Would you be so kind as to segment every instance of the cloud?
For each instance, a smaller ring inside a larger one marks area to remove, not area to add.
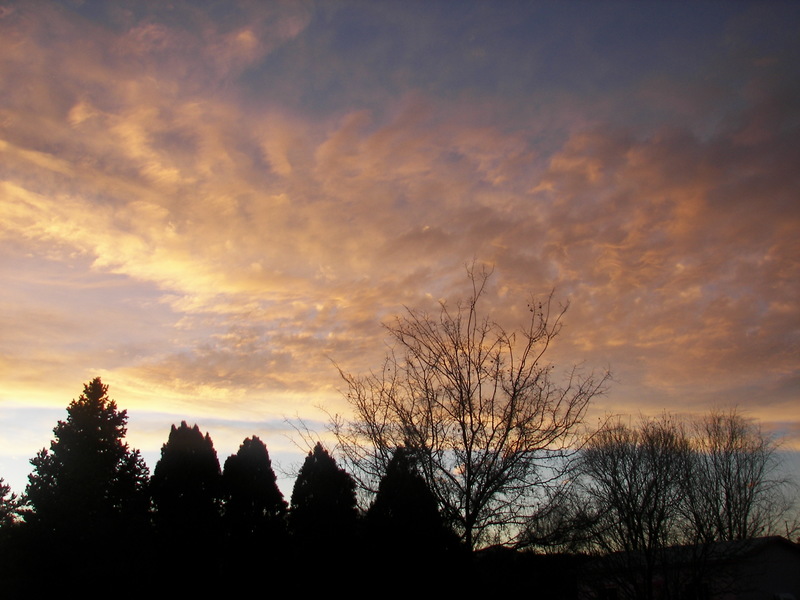
[[[561,287],[573,292],[581,330],[576,344],[590,350],[618,345],[644,356],[647,372],[645,383],[655,388],[701,394],[708,385],[722,393],[756,380],[773,381],[792,371],[798,340],[798,313],[785,304],[797,293],[798,246],[792,233],[800,224],[800,211],[787,201],[798,189],[798,176],[787,165],[798,156],[788,142],[800,138],[796,117],[800,99],[794,92],[774,90],[740,112],[729,115],[727,126],[705,140],[685,129],[670,127],[642,139],[615,129],[576,134],[552,160],[536,192],[553,201],[548,221],[559,225],[550,234],[549,244],[557,250]],[[759,136],[744,134],[759,127]]]
[[[687,81],[670,71],[659,77],[626,72],[623,87],[578,95],[559,78],[543,80],[549,41],[525,50],[537,58],[537,73],[519,84],[498,73],[495,87],[477,85],[508,48],[492,45],[498,33],[470,42],[465,22],[451,25],[465,34],[455,52],[470,57],[446,76],[463,84],[447,91],[431,83],[437,69],[409,64],[405,42],[369,38],[364,43],[386,54],[399,44],[388,80],[361,62],[357,78],[332,81],[347,67],[332,50],[346,41],[319,32],[332,8],[256,3],[214,16],[185,5],[143,14],[104,8],[99,15],[43,5],[38,13],[20,9],[0,21],[0,80],[4,81],[0,235],[9,257],[0,268],[14,291],[5,304],[1,367],[15,382],[6,400],[26,389],[48,363],[56,372],[51,392],[102,373],[132,407],[177,419],[181,414],[221,420],[234,408],[270,423],[295,412],[311,419],[318,402],[338,407],[340,379],[332,360],[348,371],[364,372],[379,363],[385,351],[382,323],[408,306],[437,310],[437,301],[465,295],[464,265],[476,260],[496,268],[487,306],[507,326],[517,324],[533,292],[571,301],[564,331],[551,356],[560,365],[612,366],[620,381],[602,407],[614,410],[696,405],[723,396],[794,414],[798,310],[798,89],[782,74],[787,58],[778,52],[744,70],[744,92],[734,98],[700,76],[720,63],[704,62]],[[340,94],[330,102],[303,66],[311,63]],[[316,102],[287,104],[286,98],[311,97]]]

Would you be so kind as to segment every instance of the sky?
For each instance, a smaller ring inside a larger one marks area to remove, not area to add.
[[[546,356],[561,374],[577,364],[585,372],[611,370],[614,383],[590,406],[589,421],[611,414],[699,414],[734,405],[795,450],[800,444],[800,2],[412,1],[169,2],[0,1],[0,476],[23,492],[32,457],[50,442],[53,427],[90,379],[99,375],[129,419],[127,440],[154,467],[172,424],[185,420],[210,433],[222,463],[250,435],[266,442],[287,491],[310,434],[324,437],[328,414],[347,414],[339,368],[358,375],[380,367],[390,346],[385,324],[407,307],[436,312],[439,300],[453,305],[468,294],[467,264],[494,269],[482,309],[509,330],[523,323],[528,301],[553,294],[556,303],[569,304],[559,337]]]

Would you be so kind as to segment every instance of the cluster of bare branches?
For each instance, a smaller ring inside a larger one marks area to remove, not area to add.
[[[438,501],[441,511],[470,550],[493,544],[636,554],[652,569],[662,549],[679,544],[699,546],[719,541],[732,541],[777,533],[796,534],[796,523],[786,524],[791,504],[788,481],[779,477],[776,442],[736,411],[715,412],[693,423],[666,415],[632,424],[621,419],[610,419],[598,430],[586,436],[582,426],[589,402],[604,391],[610,374],[584,374],[574,368],[558,381],[545,355],[559,333],[567,306],[556,306],[552,296],[529,304],[530,317],[521,328],[508,330],[483,312],[481,304],[491,272],[468,270],[471,289],[467,299],[452,306],[442,301],[437,315],[409,308],[386,327],[393,344],[380,369],[361,376],[339,370],[347,386],[346,394],[353,416],[335,416],[332,425],[342,460],[366,493],[374,493],[396,449],[405,448]]]
[[[795,489],[789,479],[781,473],[776,440],[762,432],[758,424],[733,411],[725,412],[715,411],[694,424],[692,444],[695,451],[685,487],[687,511],[685,515],[689,523],[692,537],[698,541],[739,540],[774,534],[783,534],[789,537],[798,531],[798,522],[790,522]]]
[[[774,534],[791,534],[798,529],[786,521],[792,510],[792,484],[781,472],[776,440],[762,432],[758,424],[734,410],[712,412],[700,419],[687,423],[667,415],[657,419],[642,419],[635,428],[619,420],[595,433],[582,453],[578,465],[580,493],[602,518],[599,522],[594,542],[606,550],[644,551],[673,544],[696,544],[742,540]]]
[[[719,568],[726,552],[741,551],[752,538],[782,534],[790,537],[798,532],[796,517],[792,516],[794,486],[781,473],[776,441],[762,432],[757,423],[734,411],[715,411],[696,421],[685,421],[665,414],[659,418],[642,418],[635,426],[621,419],[611,420],[591,435],[574,464],[573,479],[558,504],[563,510],[529,525],[530,542],[554,541],[562,547],[593,551],[613,558],[614,564],[605,573],[616,573],[632,598],[652,598],[656,580],[667,586],[669,573],[681,577],[675,588],[704,581]],[[676,559],[682,561],[682,569],[674,569]]]
[[[574,368],[561,383],[554,380],[553,366],[543,360],[546,351],[559,332],[566,307],[554,308],[552,296],[529,305],[530,317],[524,327],[509,332],[479,310],[490,273],[469,271],[472,295],[453,309],[443,302],[436,317],[410,308],[386,328],[395,344],[379,371],[363,376],[340,372],[348,387],[347,396],[355,416],[334,419],[334,429],[343,457],[364,488],[374,489],[395,449],[402,446],[411,452],[447,518],[455,525],[469,549],[492,543],[514,543],[525,524],[540,509],[548,487],[560,479],[579,443],[580,426],[591,399],[604,391],[608,373],[583,375]]]

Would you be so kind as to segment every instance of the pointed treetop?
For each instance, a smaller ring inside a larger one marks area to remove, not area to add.
[[[103,384],[100,377],[95,377],[91,382],[84,384],[84,390],[81,399],[92,400],[101,400],[106,399],[107,395],[108,385]]]
[[[227,508],[226,516],[235,528],[252,532],[269,524],[270,519],[282,518],[285,514],[287,505],[277,485],[277,479],[273,470],[266,446],[257,436],[243,440],[236,455],[229,456],[224,465],[223,476],[226,490]]]
[[[91,432],[94,438],[99,431],[98,441],[104,440],[108,443],[123,445],[121,440],[126,436],[127,410],[118,411],[116,402],[107,397],[108,385],[103,384],[100,377],[95,377],[91,382],[84,384],[84,391],[77,400],[72,400],[67,408],[68,417],[66,421],[59,421],[53,431],[57,439],[67,436],[74,435],[80,436],[82,432]],[[51,443],[51,451],[55,449]]]
[[[108,387],[97,377],[84,386],[84,392],[67,406],[67,420],[57,422],[49,450],[43,449],[30,461],[34,468],[25,493],[39,520],[55,523],[60,527],[68,522],[81,529],[86,523],[127,511],[141,508],[148,471],[138,451],[130,449],[125,440],[127,416],[126,411],[117,411],[116,403],[107,396]]]

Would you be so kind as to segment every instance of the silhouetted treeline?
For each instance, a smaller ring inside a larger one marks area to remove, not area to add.
[[[184,594],[245,593],[278,577],[310,593],[344,585],[406,593],[514,593],[526,590],[535,574],[537,591],[551,598],[575,598],[588,555],[625,552],[629,560],[624,573],[632,572],[634,561],[652,556],[643,581],[652,582],[664,547],[676,542],[704,543],[751,537],[766,532],[767,522],[749,508],[736,529],[732,504],[737,498],[755,508],[764,497],[774,503],[776,487],[765,487],[758,496],[742,496],[753,491],[755,467],[767,469],[774,447],[736,414],[714,415],[703,422],[705,446],[694,450],[680,425],[666,419],[643,422],[639,429],[617,422],[593,435],[575,466],[571,487],[562,487],[539,521],[519,524],[525,530],[529,546],[556,546],[561,552],[550,557],[499,547],[472,553],[455,523],[448,521],[420,468],[418,454],[402,447],[388,449],[391,457],[367,508],[358,506],[356,483],[319,442],[310,450],[297,474],[289,503],[280,492],[266,445],[256,436],[248,437],[221,467],[212,439],[196,425],[173,425],[151,476],[138,451],[125,443],[127,416],[107,395],[107,386],[96,377],[67,408],[67,419],[57,423],[49,449],[43,449],[34,457],[25,494],[19,499],[0,479],[0,579],[7,597],[48,594],[57,586],[69,586],[84,594],[135,597],[156,589]],[[649,597],[651,590],[638,591],[624,577],[620,588],[637,591],[630,597]],[[686,523],[694,525],[697,538],[668,537],[687,530]],[[744,487],[726,482],[736,474],[747,476]],[[721,494],[729,502],[727,510],[712,504]],[[639,539],[647,540],[646,548],[633,545]]]
[[[0,576],[9,596],[50,592],[55,582],[69,583],[87,594],[114,591],[122,597],[157,588],[181,592],[244,591],[263,585],[266,573],[296,578],[308,589],[326,589],[329,577],[341,577],[346,573],[377,583],[383,575],[363,569],[367,564],[385,574],[412,567],[459,554],[458,538],[440,518],[435,501],[402,452],[398,453],[371,510],[364,512],[357,507],[355,482],[319,442],[307,455],[295,482],[290,504],[286,502],[278,486],[266,445],[256,436],[245,439],[237,452],[226,459],[222,470],[211,437],[185,422],[172,427],[151,477],[140,455],[125,442],[127,415],[107,394],[107,387],[98,377],[85,385],[82,395],[67,406],[67,419],[55,425],[53,442],[33,458],[29,483],[22,499],[10,494],[7,486],[0,487]],[[410,579],[394,583],[397,588],[412,587]]]

